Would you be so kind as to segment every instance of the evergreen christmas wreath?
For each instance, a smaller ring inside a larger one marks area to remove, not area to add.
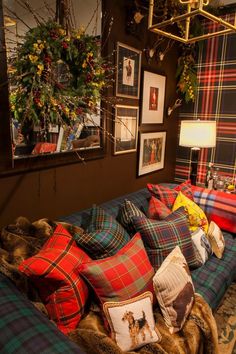
[[[27,126],[40,125],[42,129],[46,130],[49,123],[56,124],[64,124],[71,126],[87,113],[91,114],[96,113],[97,103],[101,96],[101,91],[108,84],[109,78],[109,68],[100,55],[100,42],[99,38],[85,34],[83,30],[76,30],[69,35],[66,32],[57,22],[49,21],[47,23],[39,25],[26,33],[24,40],[19,49],[17,58],[14,64],[15,71],[12,79],[13,85],[17,88],[12,90],[10,97],[11,109],[16,120],[20,123],[22,127]]]

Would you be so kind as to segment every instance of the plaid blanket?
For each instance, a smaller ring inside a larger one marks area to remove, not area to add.
[[[194,197],[194,201],[203,209],[207,216],[209,221],[214,221],[222,230],[228,231],[232,233],[236,233],[236,195],[218,191],[206,189],[201,187],[192,186],[193,195]]]

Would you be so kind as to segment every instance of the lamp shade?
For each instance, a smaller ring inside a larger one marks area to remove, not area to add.
[[[211,121],[191,120],[185,120],[181,121],[179,145],[182,146],[194,148],[208,148],[216,146],[216,121]]]

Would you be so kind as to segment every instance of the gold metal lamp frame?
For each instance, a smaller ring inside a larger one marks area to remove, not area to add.
[[[235,18],[234,25],[224,20],[219,17],[217,17],[203,9],[203,7],[209,5],[209,0],[179,0],[179,4],[187,5],[187,12],[183,14],[173,17],[160,23],[153,24],[154,10],[154,4],[155,0],[149,0],[149,8],[148,29],[153,32],[164,36],[181,42],[187,44],[202,40],[236,31],[236,16]],[[201,35],[200,36],[190,37],[190,19],[195,16],[200,15],[208,19],[218,23],[225,27],[225,29],[214,32]],[[170,33],[164,30],[163,27],[170,25],[183,20],[185,20],[185,27],[184,36],[182,37],[178,35]]]

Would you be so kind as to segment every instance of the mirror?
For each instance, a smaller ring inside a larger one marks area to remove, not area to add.
[[[56,153],[66,151],[96,149],[101,147],[101,98],[100,93],[105,84],[105,71],[100,51],[101,27],[101,0],[66,0],[68,7],[64,13],[60,12],[60,0],[33,0],[29,2],[24,0],[4,0],[4,13],[5,35],[8,64],[8,73],[10,94],[12,142],[15,160],[34,155]],[[57,14],[57,19],[66,21],[62,23],[54,22]]]

